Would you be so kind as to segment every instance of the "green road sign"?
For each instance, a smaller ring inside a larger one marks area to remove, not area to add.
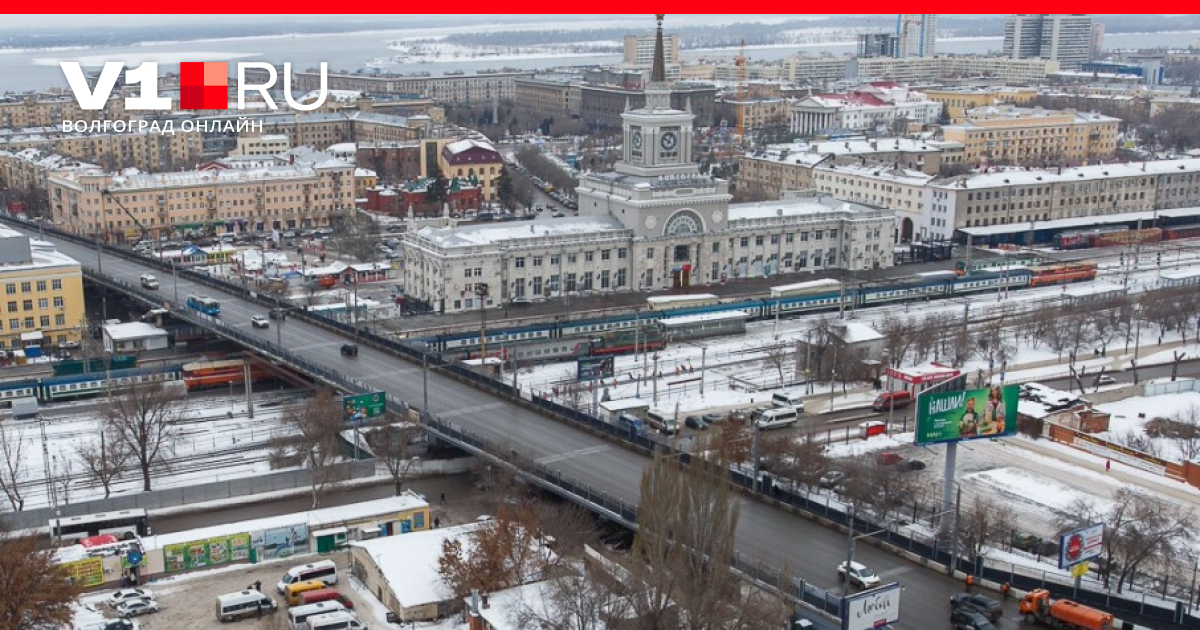
[[[343,400],[344,416],[347,421],[356,422],[369,418],[381,416],[386,413],[386,396],[383,391],[355,396],[345,396]]]

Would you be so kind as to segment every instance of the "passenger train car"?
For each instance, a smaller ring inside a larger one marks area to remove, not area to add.
[[[11,402],[13,398],[34,397],[43,403],[76,399],[105,393],[109,387],[118,388],[140,383],[176,381],[181,378],[181,365],[162,365],[160,366],[119,369],[5,382],[0,384],[0,402]]]

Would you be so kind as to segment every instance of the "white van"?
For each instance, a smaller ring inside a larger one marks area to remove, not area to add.
[[[667,435],[676,435],[679,431],[678,424],[673,415],[656,409],[652,409],[647,412],[646,421],[653,428]]]
[[[294,607],[288,610],[288,616],[289,625],[292,630],[304,630],[310,626],[306,625],[310,618],[316,616],[347,611],[345,607],[341,602],[330,600]]]
[[[244,618],[257,616],[261,612],[275,612],[278,608],[278,604],[270,597],[256,590],[250,589],[218,596],[216,604],[216,617],[220,622],[234,621]]]
[[[330,613],[309,617],[307,621],[308,626],[307,630],[368,630],[368,628],[360,622],[348,611],[341,611]]]
[[[754,425],[757,429],[764,430],[784,427],[796,424],[798,421],[798,414],[796,410],[792,408],[776,408],[764,411],[755,418]]]
[[[329,559],[304,565],[293,567],[286,572],[277,584],[277,591],[284,595],[287,585],[297,582],[309,580],[319,580],[329,586],[337,583],[337,569],[335,563]]]
[[[772,396],[771,402],[775,407],[795,409],[798,412],[804,412],[804,403],[800,392],[779,392]]]

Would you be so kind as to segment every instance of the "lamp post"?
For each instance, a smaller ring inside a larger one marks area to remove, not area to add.
[[[844,574],[844,596],[849,596],[851,588],[851,582],[850,578],[854,555],[854,543],[858,539],[886,532],[887,528],[863,533],[856,536],[854,532],[854,514],[855,510],[852,504],[847,512],[847,528],[848,532],[847,547],[847,556]]]
[[[483,365],[482,361],[486,356],[486,313],[485,304],[488,293],[488,284],[484,283],[478,283],[475,287],[475,294],[479,297],[481,319],[480,336],[480,341],[481,347],[480,352],[481,366]]]

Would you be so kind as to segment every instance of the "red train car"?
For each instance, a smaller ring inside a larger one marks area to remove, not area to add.
[[[1097,265],[1093,262],[1076,262],[1070,263],[1034,267],[1030,268],[1031,273],[1030,286],[1034,287],[1094,280],[1097,274]]]
[[[1192,238],[1196,238],[1200,237],[1200,224],[1193,226],[1187,226],[1168,228],[1164,231],[1164,240],[1171,240]]]
[[[1149,228],[1140,230],[1128,230],[1119,232],[1099,234],[1092,241],[1092,247],[1126,246],[1138,243],[1155,243],[1162,240],[1163,230],[1159,228]]]
[[[184,382],[189,390],[220,387],[234,383],[239,384],[243,383],[245,376],[244,366],[245,360],[220,360],[218,361],[201,361],[182,365],[182,373]],[[255,364],[250,364],[250,374],[252,382],[256,382],[270,378],[270,373],[265,367]]]

